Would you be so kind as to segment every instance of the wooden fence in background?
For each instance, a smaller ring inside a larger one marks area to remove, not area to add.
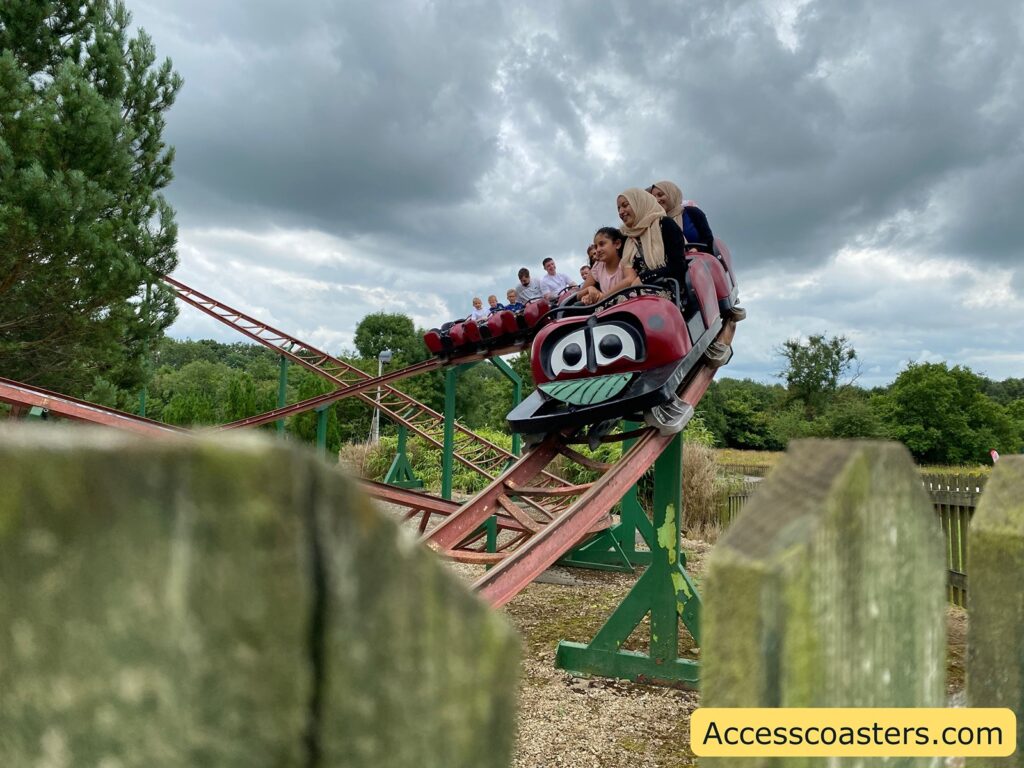
[[[928,492],[945,537],[945,548],[948,576],[948,601],[953,604],[966,609],[967,593],[968,541],[970,522],[988,477],[983,475],[939,473],[922,470],[923,487]],[[722,468],[729,474],[744,477],[741,487],[731,491],[726,498],[722,510],[722,523],[725,528],[736,518],[758,486],[759,481],[750,478],[766,476],[771,467],[751,465],[726,465]],[[752,470],[763,470],[762,475],[757,475]]]

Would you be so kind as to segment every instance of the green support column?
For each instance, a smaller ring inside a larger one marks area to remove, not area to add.
[[[446,368],[445,375],[444,435],[443,440],[442,471],[442,487],[441,494],[443,499],[452,500],[452,482],[454,467],[455,437],[456,386],[459,373],[478,364],[479,361]]]
[[[322,456],[326,456],[326,440],[329,411],[330,405],[316,409],[317,415],[316,445],[318,454]]]
[[[398,442],[396,455],[384,479],[384,483],[407,489],[417,489],[425,487],[423,481],[416,477],[408,458],[407,451],[408,428],[404,425],[399,423],[398,430]]]
[[[452,484],[454,445],[454,429],[455,419],[456,387],[458,372],[458,367],[450,367],[445,370],[445,396],[443,446],[442,461],[442,480],[441,497],[450,501],[452,497]]]
[[[287,403],[287,390],[289,359],[281,354],[279,370],[278,408],[283,408]],[[283,435],[285,430],[285,419],[282,418],[276,421],[276,431],[279,436]]]
[[[496,357],[489,360],[502,374],[512,382],[513,386],[513,409],[520,404],[522,397],[522,379],[505,361],[500,358]],[[513,433],[512,440],[512,452],[514,456],[521,456],[521,436],[517,433]]]
[[[649,532],[641,531],[651,551],[651,564],[589,645],[563,641],[558,644],[555,666],[577,674],[596,675],[640,681],[656,680],[688,687],[697,687],[699,666],[696,661],[678,656],[678,629],[680,618],[699,646],[699,597],[685,569],[685,558],[680,547],[680,533],[682,502],[682,436],[678,435],[655,462],[655,479],[653,523]],[[648,652],[624,650],[620,647],[647,615],[651,617]]]

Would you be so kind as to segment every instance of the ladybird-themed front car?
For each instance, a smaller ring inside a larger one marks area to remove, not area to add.
[[[671,301],[655,293],[638,291],[636,295],[591,313],[581,307],[576,315],[568,311],[542,328],[533,341],[531,357],[532,373],[538,389],[507,415],[513,432],[543,435],[570,427],[582,427],[628,418],[641,418],[666,433],[682,429],[691,414],[682,412],[676,393],[721,329],[722,320],[716,311],[710,326],[697,308],[685,314]]]

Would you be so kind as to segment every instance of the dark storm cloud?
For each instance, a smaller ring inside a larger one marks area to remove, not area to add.
[[[921,216],[938,229],[903,232],[951,247],[992,250],[1009,258],[1020,235],[1020,219],[1006,203],[1021,191],[1021,104],[1012,97],[1021,83],[1020,12],[1007,3],[968,8],[957,3],[809,3],[801,7],[792,25],[793,47],[781,42],[771,5],[708,2],[685,4],[568,3],[554,10],[529,5],[503,15],[499,6],[467,3],[349,4],[307,2],[282,15],[278,4],[182,4],[177,30],[188,47],[174,55],[189,82],[170,119],[182,186],[206,189],[227,213],[321,227],[336,233],[374,233],[403,242],[428,236],[431,247],[443,242],[467,203],[517,207],[520,226],[551,224],[553,198],[544,184],[512,194],[515,178],[488,176],[512,150],[500,140],[503,125],[538,152],[548,180],[587,191],[573,201],[591,208],[590,221],[607,219],[620,187],[669,176],[703,204],[741,252],[787,259],[816,259],[857,238],[870,240],[901,233],[876,228],[899,211]],[[601,168],[586,151],[588,122],[625,133],[617,169]],[[486,239],[507,238],[512,228],[507,215],[487,228]],[[462,244],[466,253],[488,248],[484,233]],[[959,180],[957,195],[937,198],[945,181]],[[984,214],[972,217],[955,213],[972,200]],[[935,222],[923,215],[935,205],[951,214]],[[424,207],[433,209],[437,224],[419,222]]]
[[[299,221],[355,232],[384,228],[399,208],[441,198],[455,203],[472,194],[474,181],[494,162],[496,97],[491,86],[494,53],[484,42],[484,30],[501,23],[500,11],[428,5],[418,11],[366,5],[341,8],[333,4],[298,4],[298,13],[283,13],[280,5],[257,7],[234,3],[191,8],[181,50],[173,58],[188,82],[170,118],[170,139],[178,146],[177,173],[186,185],[212,190],[223,199],[222,208],[284,223]],[[207,206],[195,214],[221,215]],[[178,200],[180,208],[189,208],[189,200]],[[247,21],[235,28],[236,15]]]
[[[874,248],[915,258],[948,257],[984,268],[1002,265],[1016,297],[1024,293],[1018,261],[1024,236],[1024,104],[1019,97],[1024,81],[1024,9],[1008,0],[975,3],[794,0],[615,3],[605,0],[553,3],[400,2],[380,4],[301,0],[285,8],[276,1],[131,0],[132,10],[187,80],[169,119],[169,139],[177,146],[176,181],[168,193],[184,226],[221,229],[258,234],[276,228],[331,234],[350,259],[365,258],[372,268],[288,265],[332,284],[387,277],[389,284],[423,284],[452,307],[463,306],[474,285],[510,282],[518,265],[537,267],[545,254],[572,265],[596,227],[616,223],[615,195],[626,188],[671,178],[701,205],[742,266],[763,268],[757,287],[775,334],[786,303],[767,298],[804,273],[824,268],[821,288],[799,295],[848,316],[827,326],[879,340],[870,318],[883,316],[877,298],[859,299],[855,290],[872,292],[873,282],[828,283],[839,273],[827,267],[843,249]],[[925,280],[913,287],[922,354],[960,349],[945,316],[927,316],[935,300]],[[253,250],[252,262],[266,266],[280,258],[280,245]],[[896,288],[878,294],[899,298],[898,273],[888,273]],[[798,322],[823,324],[827,319],[806,313]]]
[[[994,159],[1020,167],[1021,108],[1018,102],[997,97],[1021,85],[1019,12],[1008,4],[968,8],[955,4],[819,4],[806,5],[794,29],[800,44],[792,52],[766,35],[704,39],[705,56],[697,57],[690,72],[703,91],[695,126],[725,171],[710,188],[718,212],[740,225],[737,243],[743,250],[787,253],[796,258],[821,256],[856,238],[873,239],[878,225],[901,211],[921,217],[921,227],[911,226],[904,236],[931,237],[948,245],[969,245],[973,206],[959,209],[951,200],[936,196],[947,179],[962,178],[964,195],[981,202],[990,196],[989,179],[983,174],[964,173]],[[988,238],[1012,242],[1017,224],[1004,220],[988,222]],[[936,223],[928,213],[933,205],[946,214]],[[981,256],[975,246],[966,255]]]

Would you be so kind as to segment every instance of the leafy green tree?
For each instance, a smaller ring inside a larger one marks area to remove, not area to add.
[[[499,371],[492,364],[482,363],[460,373],[456,387],[457,409],[457,417],[471,429],[485,428],[500,431],[508,431],[506,416],[512,407],[513,388],[511,382]]]
[[[845,335],[826,338],[824,334],[813,334],[805,342],[795,338],[785,341],[777,351],[785,360],[785,367],[779,375],[785,379],[790,396],[804,403],[808,416],[813,417],[822,411],[839,385],[841,379],[852,367],[857,357],[854,349]]]
[[[144,379],[146,349],[175,318],[174,296],[156,281],[155,275],[170,272],[176,266],[174,213],[159,192],[170,182],[173,151],[163,143],[164,118],[183,82],[167,59],[157,66],[154,46],[143,30],[129,38],[130,16],[121,0],[9,0],[0,5],[0,368],[6,375],[76,394],[84,393],[98,376],[120,388],[135,387]]]
[[[777,385],[771,386],[748,380],[723,379],[719,383],[718,392],[721,398],[721,407],[725,422],[725,447],[753,450],[776,450],[785,446],[780,442],[777,434],[773,434],[771,427],[772,415],[782,409],[786,394],[784,389]]]
[[[822,437],[842,439],[878,439],[886,436],[886,429],[880,413],[879,401],[863,390],[853,386],[840,388],[822,416],[815,423],[812,429],[812,434]]]
[[[949,368],[946,363],[912,363],[895,380],[880,404],[889,435],[905,444],[918,460],[926,463],[949,464],[986,461],[989,450],[1014,451],[1019,447],[1019,434],[1015,432],[1014,422],[1007,410],[982,392],[985,380],[966,367],[956,366]]]
[[[714,379],[696,407],[695,417],[700,418],[705,428],[714,436],[711,445],[725,446],[727,444],[726,437],[727,424],[723,406],[723,398],[721,393],[719,381]]]
[[[508,361],[511,368],[519,375],[522,380],[522,394],[523,400],[536,389],[532,371],[531,362],[529,353],[529,349],[524,349]]]
[[[221,363],[198,360],[187,364],[178,370],[162,369],[156,373],[150,389],[150,400],[147,407],[150,416],[170,424],[185,426],[217,424],[229,420],[221,418],[223,411],[221,405],[224,401],[231,373],[230,369]]]
[[[984,390],[986,394],[1004,406],[1008,406],[1012,403],[1019,400],[1024,400],[1024,378],[1009,378],[998,382],[985,379]]]
[[[417,332],[411,319],[403,314],[378,312],[366,316],[357,324],[354,336],[354,343],[360,356],[376,360],[381,350],[390,349],[396,357],[407,363],[419,362],[427,357],[427,351],[421,334]]]
[[[766,416],[768,438],[765,447],[771,450],[782,450],[786,449],[790,441],[813,435],[817,425],[815,421],[807,418],[805,411],[800,405],[792,403],[787,407],[770,411]]]
[[[316,411],[307,411],[290,417],[287,428],[288,432],[306,443],[315,443],[319,416]],[[299,380],[298,393],[298,400],[306,400],[333,390],[333,386],[329,381],[306,370],[302,370],[296,374]],[[326,448],[329,455],[337,452],[341,444],[338,413],[335,404],[328,407],[326,431]]]

